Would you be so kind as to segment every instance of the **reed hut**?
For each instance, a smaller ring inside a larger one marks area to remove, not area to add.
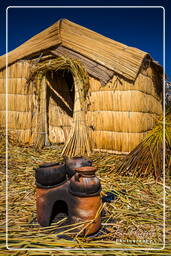
[[[39,147],[51,143],[64,144],[63,155],[75,155],[88,153],[92,150],[122,153],[127,153],[136,147],[153,127],[156,119],[162,112],[162,104],[161,100],[163,71],[161,66],[151,58],[149,54],[133,47],[129,47],[65,19],[61,19],[51,26],[33,37],[14,50],[0,57],[0,126],[4,128],[6,117],[6,93],[8,97],[7,107],[8,131],[14,135],[20,143],[25,143]]]

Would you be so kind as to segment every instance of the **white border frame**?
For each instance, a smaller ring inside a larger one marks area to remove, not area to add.
[[[166,245],[165,241],[166,237],[165,230],[165,213],[166,207],[165,203],[166,199],[165,182],[165,8],[162,6],[8,6],[6,9],[6,249],[13,251],[27,251],[31,250],[42,251],[58,251],[56,250],[63,251],[104,251],[106,250],[111,251],[150,251],[161,250],[165,249],[165,245]],[[163,120],[163,246],[160,248],[104,248],[62,248],[58,247],[54,248],[17,248],[9,247],[8,244],[8,114],[7,116],[8,110],[8,67],[7,69],[8,63],[8,10],[14,8],[31,8],[86,8],[135,8],[159,8],[163,10],[163,66]]]

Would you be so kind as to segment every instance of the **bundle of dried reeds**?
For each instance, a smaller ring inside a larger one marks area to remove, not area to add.
[[[73,156],[77,155],[81,155],[85,153],[89,154],[91,151],[91,147],[89,139],[88,134],[85,117],[86,107],[86,97],[88,90],[89,86],[88,79],[88,75],[85,69],[81,63],[77,60],[68,58],[68,57],[61,56],[54,59],[44,61],[39,63],[32,67],[30,75],[28,79],[28,83],[33,80],[38,76],[42,78],[46,76],[47,72],[52,71],[57,71],[61,70],[65,71],[67,70],[71,72],[73,76],[75,91],[74,107],[73,124],[71,128],[70,133],[67,140],[64,148],[61,155]],[[62,98],[62,100],[67,107],[69,107],[67,102]],[[49,83],[46,84],[51,88],[49,89],[53,89]],[[56,95],[57,92],[54,89],[53,91]],[[57,95],[57,96],[61,98],[61,95]]]
[[[164,129],[163,124],[163,116],[158,120],[156,122],[156,126],[150,131],[142,142],[131,152],[127,156],[117,169],[113,168],[117,173],[125,175],[148,176],[151,174],[157,179],[161,177],[163,173],[163,164],[164,160],[163,149],[165,142],[166,150],[166,166],[169,166],[171,162],[170,158],[171,152],[171,113],[170,111],[166,113],[165,122],[165,140],[164,142],[163,129]]]
[[[89,155],[91,151],[90,141],[89,141],[85,115],[85,99],[83,93],[83,86],[82,82],[79,77],[79,73],[74,72],[75,95],[74,110],[74,114],[73,118],[74,122],[70,132],[69,136],[62,153],[64,155],[72,156],[77,155],[82,155],[86,153]]]

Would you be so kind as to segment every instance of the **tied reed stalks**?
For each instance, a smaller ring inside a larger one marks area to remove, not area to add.
[[[166,167],[168,167],[168,171],[171,167],[171,114],[170,110],[167,110],[165,118],[165,142],[164,140],[163,131],[164,127],[163,125],[164,119],[163,121],[163,116],[156,120],[156,124],[154,128],[150,131],[144,139],[134,150],[129,153],[115,170],[115,166],[113,169],[116,173],[124,175],[133,175],[142,177],[152,175],[158,180],[163,174],[163,170],[164,156],[166,163]],[[166,158],[163,154],[164,145],[165,147]]]

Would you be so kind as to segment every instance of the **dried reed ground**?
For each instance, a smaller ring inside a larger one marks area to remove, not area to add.
[[[93,160],[94,165],[98,167],[98,171],[97,175],[100,177],[102,185],[102,194],[113,189],[119,197],[111,203],[104,203],[104,209],[106,213],[102,220],[102,228],[98,236],[86,238],[81,238],[76,235],[71,227],[67,227],[65,234],[73,238],[73,240],[69,240],[64,238],[57,238],[53,231],[59,227],[60,223],[54,225],[50,228],[41,228],[35,223],[36,213],[34,191],[35,193],[34,174],[33,167],[37,166],[40,162],[55,161],[62,160],[60,156],[61,149],[55,146],[43,149],[39,152],[31,148],[15,146],[9,145],[9,159],[8,163],[9,167],[9,207],[8,211],[9,223],[9,247],[20,248],[47,248],[47,251],[27,251],[27,249],[23,251],[9,251],[5,250],[5,140],[2,133],[0,142],[1,156],[0,160],[1,166],[1,182],[2,184],[1,189],[0,206],[1,214],[0,223],[1,227],[0,236],[0,254],[3,255],[102,255],[170,255],[171,249],[169,245],[162,251],[135,251],[130,252],[126,251],[108,251],[104,248],[148,248],[152,247],[157,248],[162,248],[163,210],[163,189],[162,182],[156,183],[152,177],[144,179],[140,178],[119,176],[110,172],[110,167],[117,164],[122,157],[99,153],[93,154],[89,157]],[[167,224],[166,228],[167,244],[169,244],[169,233],[171,230],[168,213],[167,216]],[[50,248],[54,248],[58,246],[68,248],[68,251],[49,251]],[[92,248],[90,247],[101,248],[105,249],[101,251],[94,250],[88,251],[85,248]],[[166,190],[167,202],[169,202],[169,188],[167,185]],[[83,248],[86,251],[72,251],[71,248]],[[123,189],[127,190],[125,195],[120,192]],[[170,205],[166,205],[167,210]]]

